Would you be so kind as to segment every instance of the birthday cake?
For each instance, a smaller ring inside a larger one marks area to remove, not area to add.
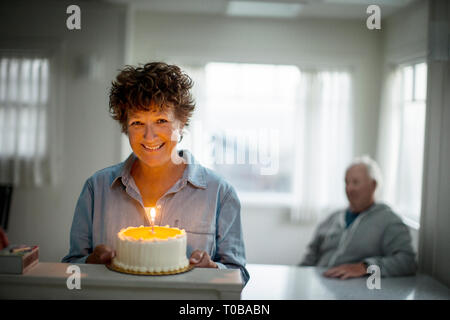
[[[127,271],[139,273],[160,273],[175,272],[185,269],[189,266],[189,261],[186,256],[186,250],[187,244],[186,239],[186,233],[183,229],[164,227],[160,226],[148,227],[141,226],[139,227],[130,227],[123,229],[117,234],[116,243],[116,255],[112,262],[114,267]]]

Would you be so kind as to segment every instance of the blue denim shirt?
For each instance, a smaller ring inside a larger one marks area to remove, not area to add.
[[[200,165],[187,150],[179,151],[180,155],[188,162],[182,177],[157,201],[156,205],[161,207],[155,219],[155,225],[167,225],[184,229],[187,234],[187,258],[196,249],[206,251],[219,268],[240,268],[245,283],[249,280],[249,274],[245,267],[246,260],[240,214],[240,202],[234,188],[221,177],[214,172]],[[70,236],[70,251],[62,260],[63,262],[84,263],[87,257],[97,245],[104,244],[114,248],[117,233],[123,228],[130,226],[150,225],[146,217],[142,198],[131,174],[131,168],[136,156],[132,153],[126,161],[99,171],[89,178],[85,183],[77,203],[72,224]]]

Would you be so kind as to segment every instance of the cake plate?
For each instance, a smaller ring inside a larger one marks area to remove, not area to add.
[[[183,273],[190,271],[190,270],[194,269],[194,266],[189,264],[189,265],[181,269],[180,269],[173,271],[150,272],[143,272],[128,270],[126,270],[117,266],[113,263],[111,263],[106,265],[107,268],[113,271],[115,271],[121,273],[137,275],[149,275],[154,276],[173,275]]]

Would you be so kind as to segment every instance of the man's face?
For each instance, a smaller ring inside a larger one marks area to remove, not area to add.
[[[374,201],[374,194],[376,187],[376,182],[372,179],[371,179],[365,166],[361,164],[359,164],[351,167],[347,170],[345,178],[346,188],[346,194],[350,204],[350,209],[354,212],[360,212],[366,210]]]

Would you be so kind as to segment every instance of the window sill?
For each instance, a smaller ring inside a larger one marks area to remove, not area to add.
[[[401,216],[402,221],[409,227],[417,231],[420,229],[420,223],[419,223],[412,219],[405,216]]]

